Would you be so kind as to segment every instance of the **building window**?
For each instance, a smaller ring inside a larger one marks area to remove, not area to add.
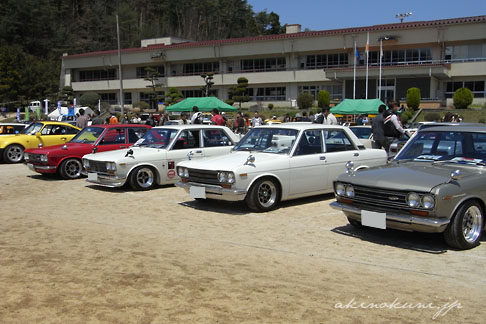
[[[452,46],[447,46],[445,49],[445,60],[463,61],[467,61],[486,60],[486,43],[481,44],[462,45]]]
[[[268,87],[264,88],[250,88],[249,87],[248,92],[250,98],[250,101],[285,101],[286,99],[286,88],[284,87]]]
[[[432,59],[431,52],[430,48],[417,48],[419,49],[395,50],[391,50],[383,51],[382,65],[400,65],[413,63],[414,64],[425,64],[429,63]],[[369,55],[368,64],[371,65],[379,65],[379,51],[371,51]],[[366,57],[364,57],[364,64],[366,64]]]
[[[183,65],[183,74],[186,75],[199,75],[203,73],[218,73],[219,71],[219,62],[207,62],[203,63],[187,63]]]
[[[124,95],[124,103],[127,104],[132,104],[132,93],[130,92],[125,92]]]
[[[316,101],[318,98],[318,92],[321,90],[327,90],[330,94],[331,99],[339,99],[343,98],[342,90],[342,86],[340,85],[308,85],[304,86],[299,86],[298,88],[298,92],[299,94],[304,93],[308,93],[312,95]]]
[[[201,90],[181,90],[182,95],[186,98],[191,97],[204,97],[203,91]]]
[[[79,71],[79,81],[82,82],[90,81],[111,80],[115,80],[116,78],[116,70],[114,69],[109,69],[107,70],[95,70]]]
[[[251,59],[240,60],[241,72],[261,72],[280,71],[284,71],[286,68],[286,61],[285,57],[279,57],[275,58],[271,58]]]
[[[338,53],[336,54],[327,54],[311,55],[307,55],[305,59],[305,63],[303,67],[306,69],[310,69],[327,68],[332,67],[343,66],[348,65],[348,53]]]
[[[151,105],[152,99],[155,96],[153,92],[147,92],[149,93],[144,92],[140,92],[139,97],[139,98],[141,102],[145,102]],[[158,90],[157,95],[163,102],[163,99],[165,95],[165,91],[159,91]]]
[[[456,90],[460,88],[466,88],[472,91],[475,98],[485,98],[486,96],[485,81],[462,81],[456,82],[458,81],[454,82],[447,82],[446,87],[445,97],[448,98],[453,98],[453,96]]]
[[[154,69],[155,71],[159,73],[161,77],[165,76],[165,67],[163,66],[145,66],[143,67],[137,67],[136,70],[136,77],[139,78],[145,78],[150,77],[150,72],[145,69],[149,68]]]
[[[100,93],[100,95],[101,101],[106,102],[110,104],[117,104],[116,93]]]

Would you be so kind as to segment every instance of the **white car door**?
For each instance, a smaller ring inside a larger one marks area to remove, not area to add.
[[[201,158],[204,156],[204,152],[201,146],[200,130],[184,130],[179,133],[177,138],[174,142],[168,154],[168,161],[174,161],[176,165],[180,162],[188,159],[188,154],[191,159],[197,158]]]
[[[234,144],[231,140],[229,136],[227,135],[223,129],[216,128],[208,129],[202,129],[202,139],[203,145],[204,157],[208,157],[213,156],[222,155],[230,152]]]
[[[303,195],[308,193],[322,191],[327,182],[328,174],[326,155],[324,153],[322,139],[322,131],[318,129],[304,131],[294,151],[293,155],[290,159],[290,183],[289,196],[294,196]]]

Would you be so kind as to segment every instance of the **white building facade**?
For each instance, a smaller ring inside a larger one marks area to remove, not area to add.
[[[157,70],[162,76],[159,80],[166,92],[169,87],[176,87],[186,97],[204,96],[201,87],[205,84],[201,74],[209,72],[214,73],[214,95],[223,100],[228,99],[228,90],[235,85],[240,77],[248,78],[250,102],[245,105],[266,107],[270,102],[276,106],[291,106],[302,92],[311,93],[316,98],[319,90],[329,90],[332,99],[339,100],[346,98],[367,99],[380,98],[385,101],[390,99],[405,101],[407,88],[416,87],[420,89],[423,105],[452,106],[452,94],[457,88],[466,87],[473,91],[475,104],[484,104],[486,96],[486,16],[479,16],[441,20],[399,23],[333,30],[301,32],[299,24],[287,26],[287,34],[195,42],[169,37],[142,41],[141,48],[122,49],[121,54],[124,104],[128,106],[139,101],[149,101],[150,82],[145,80],[147,66]],[[120,87],[117,50],[62,56],[61,87],[71,86],[78,97],[85,93],[94,92],[100,94],[102,100],[114,105],[120,105]],[[369,51],[367,60],[366,45],[369,34]]]

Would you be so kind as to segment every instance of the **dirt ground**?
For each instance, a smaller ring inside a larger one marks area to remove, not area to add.
[[[242,204],[193,201],[182,189],[169,186],[146,192],[134,192],[128,189],[110,189],[94,186],[84,180],[68,181],[38,175],[23,165],[0,165],[0,323],[415,323],[484,323],[483,299],[486,295],[484,268],[486,260],[486,242],[470,251],[449,250],[439,235],[352,228],[341,213],[330,208],[332,194],[283,203],[281,208],[268,213],[252,213]]]

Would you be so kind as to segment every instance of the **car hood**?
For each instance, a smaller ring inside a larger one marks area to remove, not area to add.
[[[97,161],[108,161],[118,163],[127,163],[129,164],[142,161],[146,162],[158,160],[165,159],[167,155],[167,149],[161,149],[145,147],[131,147],[127,149],[122,149],[97,153],[88,154],[83,157],[87,159]],[[133,150],[133,154],[126,155],[129,150]]]
[[[460,168],[463,174],[462,179],[476,175],[482,169],[479,167],[466,167],[455,164],[434,164],[427,162],[402,162],[400,163],[393,163],[383,166],[357,171],[354,176],[350,176],[343,174],[338,177],[338,181],[349,182],[358,185],[385,188],[392,190],[429,191],[433,188],[449,181],[451,172]]]
[[[90,153],[94,146],[93,144],[83,143],[74,143],[68,142],[68,143],[39,148],[34,148],[25,150],[26,152],[31,153],[39,154],[60,155],[66,155],[73,152],[80,153],[85,152],[84,154]],[[66,145],[66,149],[63,149],[64,145]]]
[[[218,171],[217,170],[245,172],[251,173],[257,171],[262,171],[262,169],[267,169],[266,165],[280,161],[289,157],[287,154],[277,154],[256,152],[240,151],[231,151],[230,153],[220,156],[181,162],[177,165],[198,169]],[[250,155],[254,156],[255,160],[253,163],[245,164]]]

